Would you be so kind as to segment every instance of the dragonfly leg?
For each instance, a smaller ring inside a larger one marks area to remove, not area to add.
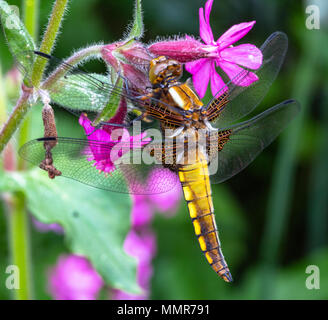
[[[122,77],[124,84],[126,94],[129,96],[129,89],[128,80],[124,77]],[[119,74],[118,76],[120,76]]]
[[[128,128],[131,126],[128,124],[120,124],[116,123],[104,122],[100,122],[96,127],[95,125],[95,130],[99,129],[102,126],[110,126],[124,128]],[[92,134],[94,132],[93,130]]]
[[[87,137],[91,135],[97,130],[101,128],[103,126],[109,126],[121,128],[129,128],[130,126],[131,125],[121,124],[106,122],[100,122],[99,124],[94,127],[93,131],[85,135],[87,136]]]

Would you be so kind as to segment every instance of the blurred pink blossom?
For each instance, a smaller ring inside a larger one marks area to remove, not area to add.
[[[63,255],[59,257],[56,265],[50,270],[48,279],[49,283],[49,291],[55,300],[96,300],[100,290],[104,284],[102,279],[98,273],[93,268],[89,261],[85,257],[74,255]]]
[[[154,211],[151,203],[147,195],[132,195],[133,201],[133,206],[131,214],[132,223],[132,227],[137,228],[137,229],[143,226],[150,224],[151,221],[153,217]]]
[[[40,232],[47,232],[51,231],[58,234],[63,234],[64,232],[64,231],[61,225],[56,223],[47,224],[40,221],[32,217],[32,222],[36,229]]]
[[[173,215],[177,210],[182,195],[181,188],[180,184],[177,183],[175,187],[166,192],[162,193],[146,195],[133,195],[134,204],[133,209],[131,214],[132,222],[132,226],[137,229],[143,226],[148,225],[151,221],[155,212],[163,213],[167,215]],[[164,172],[161,170],[159,171],[155,169],[150,173],[147,184],[155,185],[165,183],[166,178],[171,180],[176,173],[169,171]]]
[[[155,234],[150,230],[144,230],[141,232],[137,232],[132,229],[129,233],[125,240],[124,244],[124,248],[127,254],[131,255],[137,259],[137,281],[139,285],[144,291],[144,293],[140,295],[131,294],[120,290],[113,290],[112,295],[113,300],[143,300],[149,298],[150,282],[153,273],[152,260],[156,252],[156,243]]]

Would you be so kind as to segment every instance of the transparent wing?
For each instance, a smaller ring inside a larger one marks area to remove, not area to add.
[[[225,129],[231,131],[228,141],[224,144],[222,150],[218,152],[216,157],[210,162],[211,181],[214,183],[220,183],[230,178],[242,170],[252,162],[260,152],[274,140],[286,127],[297,114],[300,109],[299,103],[293,100],[288,100],[269,109],[250,120]],[[214,143],[215,136],[213,136],[211,143]],[[216,143],[220,142],[220,140],[216,140]],[[218,134],[220,137],[220,130]]]
[[[208,114],[208,118],[217,128],[225,127],[248,114],[259,104],[266,94],[277,75],[283,62],[288,46],[288,40],[286,35],[281,32],[275,32],[267,39],[260,49],[263,55],[263,62],[261,67],[255,71],[246,69],[239,74],[215,95],[207,106]],[[248,86],[242,86],[242,84],[249,72],[255,73],[259,79]]]
[[[57,170],[61,171],[63,176],[70,178],[91,186],[116,192],[138,194],[148,194],[163,193],[168,191],[175,187],[178,182],[177,175],[169,170],[154,162],[151,156],[145,152],[143,148],[138,145],[134,145],[121,143],[120,145],[80,139],[66,138],[59,138],[42,138],[31,141],[22,146],[19,152],[21,157],[37,166],[45,159],[45,142],[52,140],[56,140],[56,144],[51,150],[53,163]],[[110,168],[112,170],[106,174],[99,170],[100,167]]]

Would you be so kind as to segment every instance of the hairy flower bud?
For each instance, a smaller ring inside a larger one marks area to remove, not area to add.
[[[209,53],[207,49],[207,46],[200,42],[189,36],[187,36],[183,39],[162,41],[151,44],[148,48],[149,52],[150,52],[156,56],[160,56],[162,55],[178,61],[182,63],[194,61],[208,56]]]
[[[133,89],[141,90],[141,92],[145,91],[146,87],[150,85],[148,78],[148,69],[149,63],[152,58],[147,49],[144,45],[138,42],[134,41],[129,41],[128,43],[120,42],[115,43],[104,46],[101,51],[102,56],[103,60],[112,66],[116,72],[122,75],[125,79],[129,81]]]

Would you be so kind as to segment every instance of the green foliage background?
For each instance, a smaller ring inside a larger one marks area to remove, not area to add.
[[[305,24],[305,7],[315,1],[279,0],[264,1],[258,0],[231,0],[223,1],[215,0],[211,15],[212,29],[217,38],[233,24],[254,20],[258,21],[253,29],[242,41],[261,45],[270,34],[277,30],[285,31],[289,38],[289,48],[285,62],[268,95],[257,109],[256,113],[289,98],[300,100],[302,113],[290,127],[244,171],[223,184],[213,186],[213,197],[223,250],[235,280],[232,284],[225,284],[211,269],[200,252],[186,208],[182,201],[175,217],[167,218],[157,215],[153,225],[157,235],[158,245],[157,256],[154,261],[154,275],[152,283],[152,299],[328,299],[328,113],[327,109],[328,69],[328,38],[327,27],[328,7],[320,6],[321,20],[320,30],[307,30]],[[58,57],[66,57],[75,49],[97,42],[111,43],[121,38],[128,22],[132,19],[134,1],[84,0],[72,0],[54,53]],[[198,8],[206,3],[199,0],[161,1],[143,0],[145,32],[144,43],[174,35],[193,34],[198,36]],[[32,228],[32,248],[36,299],[47,299],[46,280],[47,269],[54,264],[58,255],[69,250],[61,235],[39,233]],[[0,299],[11,298],[5,286],[5,268],[9,260],[5,211],[4,207],[0,207],[0,262]],[[81,134],[79,127],[72,129],[72,118],[62,111],[56,112],[60,136],[77,136]],[[306,275],[305,270],[308,265],[317,265],[320,269],[320,290],[308,290],[305,285]],[[1,66],[4,74],[12,65],[12,59],[2,37],[0,43]],[[52,1],[40,1],[40,27],[45,25],[52,6]],[[100,192],[95,197],[101,199],[108,194],[108,210],[120,210],[115,207],[116,194]],[[116,217],[116,223],[121,223],[123,229],[128,227],[129,198],[124,199],[127,204],[125,213]],[[31,138],[38,138],[42,133],[34,124]],[[69,192],[71,180],[61,181]],[[38,111],[34,110],[33,119],[40,122]],[[91,64],[94,71],[100,71],[100,64]],[[58,222],[63,210],[58,202]],[[7,1],[11,4],[20,6],[20,1]],[[92,222],[92,211],[87,218]],[[71,197],[79,197],[72,192]],[[54,198],[54,203],[61,201]]]

